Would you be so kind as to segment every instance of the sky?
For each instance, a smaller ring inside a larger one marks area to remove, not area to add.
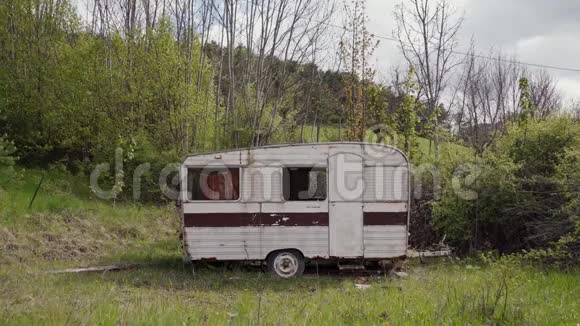
[[[459,15],[464,15],[464,21],[459,37],[459,51],[466,52],[472,37],[475,39],[478,50],[487,55],[491,49],[500,50],[506,54],[516,54],[519,61],[545,65],[571,68],[580,70],[580,1],[574,0],[451,0]],[[391,36],[395,25],[393,14],[396,5],[401,3],[401,0],[368,0],[369,29],[373,34]],[[389,73],[393,66],[404,63],[396,42],[381,40],[375,55],[375,63],[378,77],[388,79]],[[580,72],[571,72],[548,69],[549,73],[557,80],[557,88],[567,100],[580,99]]]

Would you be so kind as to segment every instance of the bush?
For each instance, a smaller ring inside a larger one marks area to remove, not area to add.
[[[526,260],[548,266],[555,266],[562,269],[572,269],[580,266],[580,225],[578,225],[575,231],[569,234],[564,236],[557,241],[551,244],[548,248],[542,249],[535,249],[525,252],[524,257]]]
[[[179,156],[173,151],[160,151],[154,146],[145,133],[140,133],[136,136],[117,140],[115,151],[103,156],[103,160],[99,163],[109,163],[109,168],[103,171],[98,180],[98,185],[101,190],[112,192],[111,198],[102,198],[126,201],[135,201],[151,203],[166,203],[170,200],[164,195],[159,183],[160,176],[165,169],[171,172],[167,179],[168,187],[177,187],[172,182],[178,171],[170,168],[176,163],[180,162]],[[93,188],[93,192],[99,192]]]
[[[433,209],[434,224],[439,233],[446,235],[451,244],[464,251],[487,249],[497,249],[501,252],[515,252],[523,249],[544,248],[574,230],[574,226],[578,218],[580,203],[577,197],[580,180],[578,165],[580,158],[580,125],[566,118],[557,118],[544,121],[531,121],[525,126],[512,127],[504,137],[492,148],[488,148],[476,161],[478,170],[477,183],[471,188],[477,192],[477,200],[463,197],[447,181],[440,201],[435,203]],[[442,174],[443,178],[452,179],[452,175],[448,172]]]

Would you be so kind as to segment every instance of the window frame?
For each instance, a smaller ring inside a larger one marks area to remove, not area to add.
[[[185,192],[186,202],[189,203],[238,203],[242,202],[243,197],[242,192],[243,187],[242,187],[244,168],[238,165],[232,166],[214,166],[216,167],[208,166],[185,166],[186,175],[185,179],[186,183]],[[192,169],[198,169],[205,170],[203,169],[214,170],[226,170],[237,169],[238,171],[238,198],[234,200],[209,200],[205,199],[201,200],[195,200],[191,198],[189,184],[189,171]]]
[[[290,165],[285,165],[281,166],[282,173],[281,188],[282,186],[281,193],[281,198],[283,203],[323,203],[328,201],[329,184],[328,181],[328,165],[317,165],[295,164]],[[285,189],[284,179],[285,169],[308,169],[313,170],[317,169],[324,170],[326,178],[325,198],[321,200],[310,199],[308,200],[287,200],[285,196],[284,187]]]

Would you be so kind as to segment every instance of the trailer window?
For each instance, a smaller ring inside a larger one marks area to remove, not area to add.
[[[299,167],[294,167],[290,168],[284,168],[283,173],[283,188],[284,200],[289,201],[321,201],[326,199],[327,195],[327,173],[325,168]]]
[[[190,168],[188,171],[188,195],[190,200],[239,200],[239,177],[240,173],[239,168],[208,168],[204,169],[200,168]]]

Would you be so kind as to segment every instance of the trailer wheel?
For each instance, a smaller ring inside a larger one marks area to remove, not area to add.
[[[282,250],[275,252],[271,253],[268,257],[267,262],[269,272],[275,276],[281,278],[288,278],[299,277],[303,274],[305,267],[305,263],[303,255],[299,252],[295,250]]]

